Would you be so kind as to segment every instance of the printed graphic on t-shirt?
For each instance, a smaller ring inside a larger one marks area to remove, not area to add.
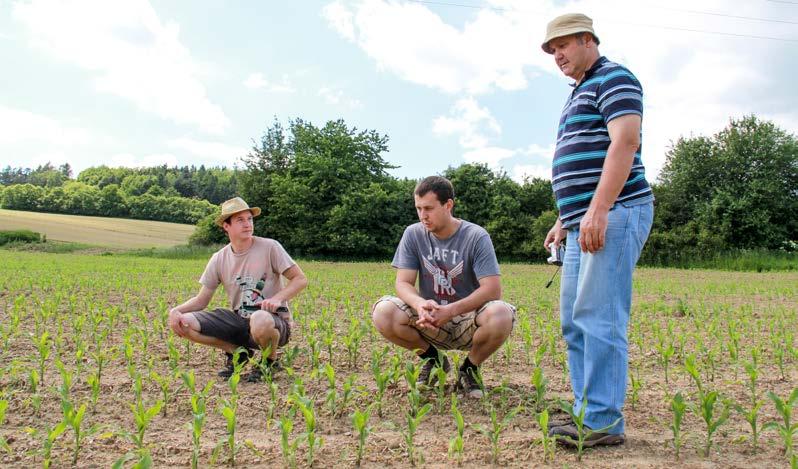
[[[444,305],[457,300],[455,287],[463,271],[464,264],[462,260],[450,269],[441,268],[439,265],[434,264],[426,258],[423,258],[423,264],[426,272],[423,275],[432,277],[434,290],[433,290],[439,304]],[[456,258],[457,254],[455,250],[453,258]]]
[[[241,303],[236,309],[247,312],[251,312],[259,310],[262,302],[265,299],[262,292],[265,284],[265,276],[256,281],[251,275],[246,274],[236,278],[235,284],[238,285],[241,292]]]

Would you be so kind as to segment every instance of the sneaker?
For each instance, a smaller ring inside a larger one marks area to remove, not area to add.
[[[437,360],[429,359],[424,362],[416,382],[417,386],[423,386],[434,387],[437,385],[438,381],[437,373],[433,372],[438,365]],[[450,365],[447,357],[443,354],[442,359],[442,368],[447,374],[450,370]]]
[[[590,448],[597,446],[606,446],[619,445],[625,443],[625,434],[613,434],[602,432],[591,432],[584,440],[583,447]],[[578,431],[575,423],[552,428],[549,432],[549,436],[555,437],[558,443],[571,447],[576,447],[578,440]],[[582,431],[590,431],[589,427],[584,426]]]
[[[458,374],[458,377],[456,385],[456,390],[462,390],[464,395],[467,397],[475,399],[480,399],[483,397],[484,393],[472,371],[465,371],[461,369]]]
[[[225,367],[217,373],[218,377],[225,379],[229,379],[233,375],[235,368],[233,361],[233,354],[229,353],[225,353],[226,356]],[[238,364],[246,364],[249,360],[252,355],[252,351],[250,349],[246,349],[238,355]]]

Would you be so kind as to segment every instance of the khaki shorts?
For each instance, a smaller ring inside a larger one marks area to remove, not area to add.
[[[419,317],[416,311],[396,296],[386,295],[379,299],[374,306],[383,301],[389,301],[407,314],[411,321],[410,325],[416,329],[425,340],[440,350],[470,350],[474,334],[477,328],[476,317],[489,306],[495,304],[503,304],[511,310],[513,315],[513,327],[516,319],[516,307],[501,300],[493,300],[484,304],[477,310],[462,314],[453,318],[436,331],[430,329],[418,328],[415,324]]]

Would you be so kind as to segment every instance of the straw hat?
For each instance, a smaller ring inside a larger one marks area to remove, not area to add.
[[[596,44],[600,43],[599,39],[593,29],[593,20],[584,14],[576,13],[570,13],[558,17],[549,22],[547,26],[546,36],[544,41],[541,46],[544,52],[552,55],[554,51],[550,48],[549,43],[552,39],[578,33],[587,32],[592,35]]]
[[[240,197],[236,197],[226,201],[221,204],[221,214],[216,218],[215,223],[221,227],[226,219],[235,214],[244,211],[250,211],[253,217],[260,216],[261,210],[259,207],[251,207]]]

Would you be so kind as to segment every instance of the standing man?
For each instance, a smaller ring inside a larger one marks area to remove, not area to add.
[[[549,22],[542,49],[552,55],[561,72],[575,81],[560,118],[552,172],[552,184],[560,216],[545,238],[544,246],[558,245],[566,239],[560,301],[562,331],[567,344],[569,371],[574,397],[574,413],[580,412],[584,400],[586,404],[584,423],[592,430],[603,430],[588,437],[585,446],[622,444],[625,440],[622,409],[625,398],[628,362],[627,328],[631,309],[632,274],[652,225],[653,215],[653,194],[645,177],[641,154],[642,86],[630,71],[600,55],[598,50],[599,40],[592,27],[592,20],[583,14],[566,14]],[[550,435],[560,437],[566,443],[577,438],[576,427],[570,419],[550,427]]]
[[[182,304],[170,310],[168,322],[174,333],[193,342],[211,346],[223,350],[227,357],[225,368],[218,373],[220,377],[229,378],[234,372],[233,353],[238,347],[244,347],[244,352],[237,356],[247,362],[254,349],[268,350],[270,355],[264,359],[269,369],[274,368],[277,349],[289,341],[291,330],[291,316],[286,303],[307,286],[307,280],[303,272],[276,240],[253,236],[253,218],[261,213],[260,207],[251,207],[238,196],[224,202],[216,222],[227,234],[230,242],[211,257],[199,281],[202,286],[198,294]],[[218,308],[212,311],[204,311],[221,282],[229,299],[230,309]],[[256,382],[262,380],[262,370],[257,368],[244,377],[247,381]],[[283,287],[281,277],[288,279],[288,283]]]
[[[481,398],[483,394],[479,381],[479,366],[504,343],[511,333],[515,318],[515,307],[502,301],[499,266],[489,234],[481,226],[453,217],[454,191],[450,181],[442,177],[430,176],[418,183],[414,191],[415,205],[420,222],[407,227],[396,251],[392,264],[397,270],[395,285],[397,296],[383,296],[374,306],[372,316],[377,330],[390,342],[416,352],[424,362],[418,380],[421,385],[433,385],[438,378],[431,372],[436,365],[449,372],[449,360],[437,350],[469,350],[468,356],[460,368],[456,387],[472,398]]]

